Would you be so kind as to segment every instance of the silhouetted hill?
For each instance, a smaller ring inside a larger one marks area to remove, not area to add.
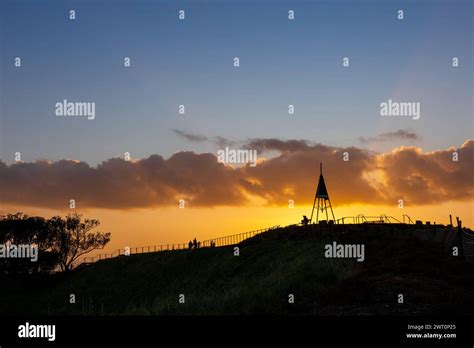
[[[445,256],[443,243],[422,240],[412,235],[446,233],[446,227],[376,224],[315,226],[281,228],[257,236],[239,244],[240,256],[234,256],[234,246],[174,251],[127,256],[101,261],[68,274],[37,277],[27,280],[2,280],[0,311],[15,314],[136,314],[141,315],[186,314],[283,314],[340,315],[463,313],[472,313],[474,308],[474,268],[459,257]],[[332,259],[324,257],[324,245],[334,242],[365,245],[365,260],[359,263],[354,259]],[[69,294],[76,294],[76,304],[69,304]],[[398,304],[398,294],[404,294],[404,304]],[[185,304],[178,303],[180,293],[185,295]],[[289,294],[294,294],[294,304],[288,303]]]

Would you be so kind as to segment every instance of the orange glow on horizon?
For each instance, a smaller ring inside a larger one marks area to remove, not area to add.
[[[130,210],[114,210],[100,209],[74,210],[88,218],[94,218],[100,220],[101,224],[97,230],[112,233],[112,239],[108,246],[100,252],[112,252],[125,246],[134,247],[177,243],[185,243],[194,238],[203,240],[255,230],[278,225],[283,226],[299,223],[304,215],[310,218],[312,205],[299,205],[296,201],[293,209],[285,206],[227,207],[205,208],[188,208],[180,209],[176,207],[157,208]],[[421,206],[400,208],[378,205],[357,204],[338,206],[333,206],[336,219],[361,214],[368,216],[379,216],[383,214],[391,216],[401,221],[403,213],[409,215],[413,221],[417,220],[428,221],[444,224],[449,223],[449,214],[460,217],[463,222],[463,226],[473,227],[473,201],[464,203],[458,202],[445,203],[435,206]],[[47,218],[56,215],[66,216],[71,210],[60,211],[21,207],[9,207],[7,211],[12,213],[19,211],[32,215],[43,216]]]

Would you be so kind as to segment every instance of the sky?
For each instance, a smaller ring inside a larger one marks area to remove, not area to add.
[[[69,197],[77,197],[79,212],[101,219],[103,227],[112,232],[114,244],[154,244],[185,241],[195,235],[232,233],[279,224],[294,223],[311,208],[320,161],[325,163],[326,182],[338,216],[388,213],[400,216],[409,210],[417,218],[445,221],[450,212],[461,214],[464,221],[473,226],[473,48],[473,1],[198,1],[24,1],[0,0],[0,212],[24,211],[41,215],[68,214]],[[219,165],[215,160],[216,151],[225,147],[258,149],[260,162],[255,168]],[[55,104],[64,100],[96,103],[95,119],[55,116]],[[389,100],[420,103],[420,117],[381,117],[380,104]],[[189,205],[179,210],[176,201],[183,197]],[[185,20],[178,20],[178,10],[185,9]],[[344,151],[352,156],[347,163],[341,160]],[[402,213],[397,203],[400,198],[406,203]],[[295,10],[295,19],[288,20],[288,10]],[[131,59],[131,67],[124,67],[124,56]],[[184,116],[177,112],[180,104],[186,106]],[[451,160],[454,151],[461,155],[456,163]],[[77,13],[74,20],[68,19],[71,8]],[[396,18],[399,9],[404,11],[403,21]],[[349,57],[349,67],[343,67],[342,58]],[[20,152],[22,161],[15,164],[15,153]],[[15,67],[15,57],[21,57],[21,67]],[[132,161],[122,161],[125,153],[130,153]],[[459,66],[452,67],[452,57],[459,59]],[[235,56],[240,59],[240,67],[233,66]],[[295,200],[295,208],[288,208],[288,200]],[[287,113],[289,104],[294,105],[294,114]]]

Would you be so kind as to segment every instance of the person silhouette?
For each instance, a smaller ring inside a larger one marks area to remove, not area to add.
[[[188,245],[189,249],[192,249],[193,247],[193,242],[191,241],[189,241]]]
[[[196,239],[197,238],[194,238],[193,243],[193,247],[196,249],[198,247],[198,243]]]
[[[307,226],[309,222],[309,220],[304,214],[303,217],[302,222],[301,220],[302,225]]]

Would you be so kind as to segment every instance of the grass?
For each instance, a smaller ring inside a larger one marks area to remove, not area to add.
[[[444,256],[444,245],[418,241],[404,226],[357,225],[328,227],[291,227],[267,232],[239,244],[240,256],[234,256],[234,247],[206,248],[195,250],[182,250],[126,256],[101,261],[68,274],[38,276],[27,279],[1,279],[0,300],[0,312],[16,314],[93,315],[273,315],[416,314],[473,312],[474,306],[474,273],[472,267],[459,258]],[[365,243],[366,260],[360,263],[351,259],[328,259],[324,257],[324,245],[334,240],[340,243]],[[404,293],[405,302],[402,306],[396,302],[398,293]],[[69,294],[76,294],[76,304],[69,303]],[[185,295],[185,304],[178,303],[180,293]],[[289,293],[294,295],[295,303],[288,303]]]

